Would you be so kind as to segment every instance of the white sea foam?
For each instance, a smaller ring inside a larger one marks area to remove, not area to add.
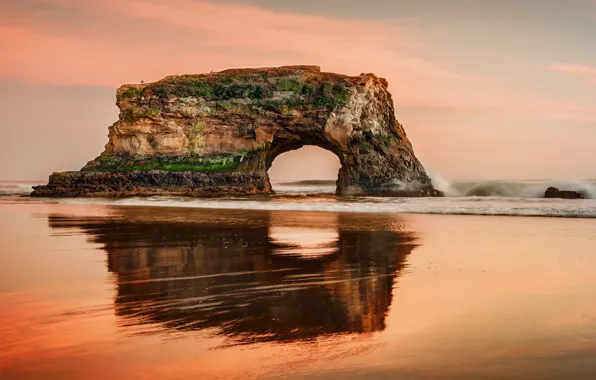
[[[0,195],[28,195],[33,191],[33,187],[37,183],[30,183],[8,182],[0,182]]]
[[[452,185],[452,183],[446,180],[435,174],[429,173],[429,177],[430,177],[434,188],[442,192],[449,197],[462,196]]]
[[[485,197],[437,198],[379,198],[371,197],[331,200],[327,198],[299,200],[269,198],[259,199],[248,198],[244,199],[205,199],[170,197],[151,197],[149,198],[129,198],[117,200],[96,199],[74,199],[64,200],[60,202],[128,206],[181,207],[190,208],[262,210],[279,211],[307,211],[417,214],[489,215],[518,216],[569,217],[582,218],[596,218],[596,200],[525,199],[513,198]]]
[[[530,198],[543,198],[547,188],[551,187],[555,187],[561,190],[574,191],[582,193],[587,199],[596,199],[596,183],[589,181],[553,181],[547,180],[525,181],[503,181],[499,180],[489,181],[456,181],[450,182],[436,176],[431,176],[433,186],[437,189],[444,192],[447,197],[464,197],[468,196],[491,197]]]

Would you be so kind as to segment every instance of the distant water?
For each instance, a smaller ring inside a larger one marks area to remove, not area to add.
[[[448,182],[435,178],[434,183],[435,187],[445,192],[447,196],[443,198],[348,197],[335,196],[335,181],[279,181],[271,183],[277,194],[270,196],[208,198],[194,198],[166,196],[162,197],[104,198],[89,198],[49,200],[53,202],[80,204],[173,207],[212,209],[230,209],[306,211],[357,212],[416,214],[491,215],[596,218],[596,181],[556,181],[542,180],[520,181],[464,181]],[[572,200],[543,198],[545,190],[552,185],[562,190],[573,190],[583,193],[587,199]],[[2,182],[0,186],[0,194],[7,196],[25,195],[31,192],[32,183]]]

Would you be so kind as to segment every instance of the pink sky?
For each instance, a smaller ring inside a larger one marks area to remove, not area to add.
[[[0,60],[2,130],[0,179],[43,179],[53,171],[76,169],[100,153],[106,141],[107,128],[117,117],[113,94],[121,84],[157,80],[169,74],[217,71],[233,67],[278,66],[288,64],[316,64],[326,71],[355,75],[370,71],[389,80],[399,122],[403,123],[416,151],[428,170],[448,178],[596,178],[596,78],[596,54],[580,56],[582,38],[596,32],[596,7],[592,15],[572,11],[582,0],[573,1],[558,14],[560,24],[553,24],[546,12],[540,23],[519,13],[520,20],[500,19],[497,10],[468,6],[461,14],[437,13],[428,8],[384,10],[382,14],[369,14],[370,8],[354,9],[354,15],[312,10],[305,1],[303,9],[285,9],[263,2],[176,0],[169,1],[145,0],[29,0],[17,3],[0,2],[0,47],[5,53]],[[318,172],[298,167],[300,160],[285,160],[289,171],[320,177],[334,177],[333,169]],[[573,20],[588,26],[571,36],[561,32]],[[484,13],[492,16],[483,24],[476,19]],[[333,159],[316,155],[315,161]],[[577,51],[570,50],[571,43],[578,45]],[[458,0],[463,8],[467,0]]]

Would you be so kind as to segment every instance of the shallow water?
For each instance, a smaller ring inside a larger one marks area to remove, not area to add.
[[[47,203],[43,200],[8,198],[0,206],[0,379],[103,379],[108,378],[155,379],[395,379],[596,379],[596,219],[578,219],[364,213],[237,210]]]

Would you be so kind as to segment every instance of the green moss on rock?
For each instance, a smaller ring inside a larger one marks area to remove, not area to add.
[[[309,82],[297,77],[269,79],[265,76],[252,76],[243,81],[243,76],[235,76],[233,80],[227,76],[218,77],[202,76],[189,76],[171,77],[159,82],[148,85],[142,91],[132,87],[123,91],[119,97],[125,98],[143,95],[147,99],[153,99],[161,102],[173,96],[181,98],[191,97],[204,99],[209,102],[218,102],[218,107],[226,109],[229,105],[225,101],[248,100],[257,105],[263,106],[267,111],[285,114],[288,109],[298,109],[302,110],[324,108],[331,111],[348,103],[351,94],[344,82],[340,81]],[[281,99],[273,96],[275,92],[290,92],[295,95]]]
[[[321,85],[314,94],[315,96],[312,102],[316,107],[324,107],[329,110],[333,110],[340,106],[343,106],[347,104],[350,98],[351,94],[343,84],[335,84],[328,82]]]
[[[160,115],[160,110],[152,107],[146,108],[139,108],[134,107],[126,109],[123,113],[122,118],[127,124],[132,124],[141,118],[158,118]]]
[[[303,84],[294,79],[282,78],[276,84],[276,90],[279,91],[289,91],[297,93],[301,93],[303,86]]]
[[[213,80],[181,77],[174,80],[163,82],[159,82],[148,87],[148,91],[153,95],[160,99],[165,99],[170,96],[174,96],[183,98],[188,97],[202,98],[208,101],[218,101],[234,99],[262,99],[271,97],[273,93],[271,89],[267,83],[245,83],[223,80],[225,79]]]
[[[364,141],[360,143],[359,147],[361,152],[370,152],[374,150],[374,147],[369,143],[365,141]]]
[[[126,99],[136,98],[140,96],[141,92],[140,90],[134,87],[128,87],[128,88],[120,93],[117,97],[118,101]]]
[[[214,172],[224,172],[235,171],[249,153],[248,151],[243,151],[231,154],[202,157],[154,157],[146,159],[140,158],[115,157],[103,157],[98,159],[95,165],[82,170],[92,172],[120,172],[143,171],[157,170],[201,172],[205,173]]]

